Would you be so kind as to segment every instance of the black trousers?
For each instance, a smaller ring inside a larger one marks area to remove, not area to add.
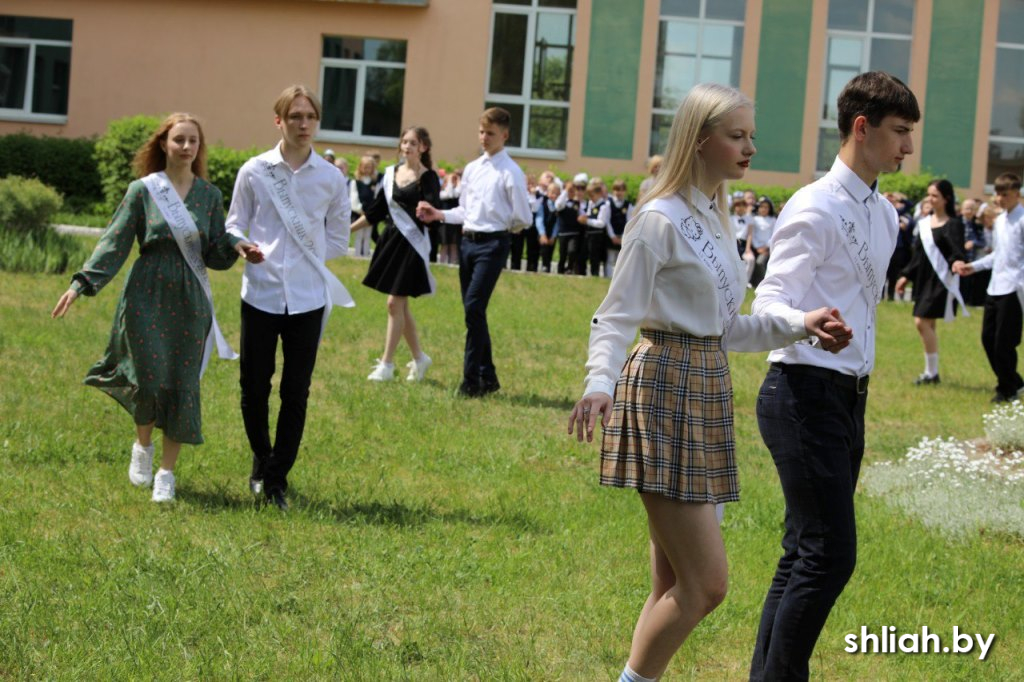
[[[510,269],[519,271],[522,267],[523,248],[525,244],[526,250],[526,272],[537,272],[540,249],[538,232],[536,228],[532,226],[510,236]]]
[[[764,603],[750,670],[750,680],[808,680],[809,660],[831,609],[854,571],[857,552],[854,494],[864,449],[864,416],[867,393],[837,382],[843,377],[836,372],[801,365],[785,366],[773,364],[761,386],[756,407],[759,429],[776,465],[785,500],[783,552]]]
[[[549,244],[539,245],[539,255],[543,272],[551,272],[552,260],[555,248],[555,239]]]
[[[982,326],[982,343],[989,363],[997,378],[996,393],[1005,398],[1012,398],[1024,385],[1024,381],[1017,371],[1017,348],[1022,338],[1022,311],[1016,292],[999,296],[986,296]]]
[[[582,248],[583,243],[582,236],[578,234],[559,235],[559,253],[558,274],[584,274],[585,263],[583,259]]]
[[[492,350],[487,317],[487,306],[509,254],[510,242],[508,233],[502,233],[495,236],[472,239],[464,235],[460,252],[460,281],[466,328],[466,335],[464,359],[464,384],[471,389],[486,385],[496,385],[498,381],[492,355]]]
[[[607,234],[603,231],[591,231],[586,234],[587,248],[587,257],[590,267],[590,275],[597,277],[602,273],[600,271],[606,260],[607,254]]]
[[[252,478],[263,480],[266,493],[288,490],[287,476],[295,462],[304,429],[310,384],[318,349],[324,308],[295,315],[266,313],[242,301],[241,321],[240,383],[241,389],[241,409],[246,433],[253,453]],[[269,400],[279,337],[282,345],[283,365],[279,391],[281,403],[274,440],[271,444],[269,430]]]

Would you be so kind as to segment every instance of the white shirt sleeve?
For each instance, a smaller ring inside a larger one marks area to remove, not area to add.
[[[776,226],[770,245],[771,257],[768,262],[766,276],[757,289],[757,294],[751,310],[754,315],[767,315],[795,321],[797,313],[802,318],[803,314],[796,306],[804,299],[815,279],[818,268],[822,265],[824,256],[833,253],[835,248],[834,240],[838,232],[827,225],[822,225],[822,218],[810,212],[803,212],[796,215],[785,224]]]
[[[350,236],[351,218],[351,205],[349,194],[346,190],[344,177],[339,174],[337,190],[331,199],[327,209],[325,225],[325,241],[326,249],[325,260],[347,255]]]
[[[359,195],[357,182],[353,180],[349,182],[349,197],[352,211],[361,214],[364,212]]]
[[[664,249],[653,248],[640,238],[629,238],[624,242],[607,295],[596,311],[592,320],[584,395],[595,392],[601,392],[614,397],[614,387],[623,368],[628,350],[651,304],[656,274],[665,262]]]
[[[533,213],[530,203],[530,195],[527,189],[525,175],[517,167],[516,170],[507,174],[508,179],[506,189],[509,193],[510,202],[512,206],[512,214],[510,218],[509,231],[518,232],[532,224]]]
[[[610,226],[610,213],[609,204],[606,200],[599,209],[597,219],[592,219],[588,218],[587,223],[588,227],[596,228],[604,228]]]

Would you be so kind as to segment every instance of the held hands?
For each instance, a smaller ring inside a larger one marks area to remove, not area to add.
[[[78,297],[78,293],[73,289],[69,288],[61,297],[51,313],[51,319],[57,319],[62,318],[69,309],[71,305]]]
[[[808,333],[818,338],[823,349],[833,353],[837,353],[849,345],[852,338],[852,329],[846,325],[838,310],[839,309],[824,307],[805,314],[805,327]]]
[[[263,262],[265,257],[257,244],[249,242],[240,242],[234,247],[240,256],[250,263],[257,264]]]
[[[416,217],[421,221],[425,223],[443,221],[444,216],[442,212],[427,202],[421,200],[418,204],[416,210]]]
[[[974,274],[975,270],[972,264],[961,261],[955,261],[951,267],[952,273],[962,276],[969,276]]]
[[[585,430],[587,442],[592,442],[594,429],[596,423],[597,415],[600,414],[602,429],[606,427],[608,418],[612,405],[612,397],[602,392],[595,391],[584,396],[574,407],[570,415],[568,426],[568,434],[572,435],[575,427],[578,442],[583,442]]]

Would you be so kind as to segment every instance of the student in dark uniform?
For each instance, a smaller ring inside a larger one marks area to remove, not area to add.
[[[538,232],[538,236],[541,265],[543,272],[550,273],[552,260],[556,241],[559,235],[559,227],[560,223],[556,206],[556,202],[561,192],[560,187],[553,182],[548,185],[545,196],[541,201],[535,213],[535,226]]]
[[[932,206],[932,214],[918,220],[918,236],[915,242],[910,261],[895,284],[897,292],[901,296],[908,281],[913,282],[914,322],[925,349],[925,371],[914,381],[916,385],[936,384],[940,382],[936,319],[943,318],[950,322],[955,314],[957,303],[963,305],[959,287],[959,275],[954,273],[967,259],[964,249],[964,226],[955,213],[955,200],[951,183],[947,179],[932,181],[927,190]]]
[[[558,238],[559,246],[559,259],[558,270],[559,274],[584,274],[585,263],[582,257],[582,229],[578,221],[581,211],[581,205],[586,188],[586,174],[578,174],[560,195],[556,203],[556,208],[558,212],[559,230]]]
[[[604,184],[600,178],[592,178],[587,185],[587,195],[588,199],[578,219],[579,223],[586,228],[586,242],[587,260],[590,266],[590,274],[595,277],[600,276],[600,269],[606,257],[608,236],[607,227],[610,221],[608,205],[604,195]]]
[[[607,241],[604,277],[611,278],[621,249],[622,238],[626,224],[632,218],[634,206],[627,197],[627,184],[622,178],[614,180],[612,187],[612,195],[607,201],[609,212],[609,222],[607,230]]]

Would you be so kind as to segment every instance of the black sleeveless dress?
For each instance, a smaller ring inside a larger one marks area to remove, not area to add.
[[[364,209],[366,217],[372,225],[382,221],[386,222],[386,228],[377,243],[363,284],[382,293],[400,296],[416,297],[430,292],[427,265],[394,223],[389,211],[382,182],[371,204]],[[427,170],[415,181],[403,186],[393,185],[392,195],[396,203],[407,212],[421,232],[426,232],[426,225],[416,218],[416,207],[421,200],[426,201],[435,207],[440,205],[440,186],[437,174],[432,170]]]

